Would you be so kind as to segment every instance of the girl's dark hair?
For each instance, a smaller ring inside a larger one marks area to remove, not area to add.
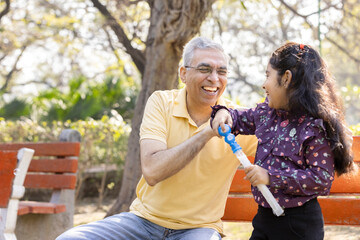
[[[342,103],[336,93],[334,80],[330,75],[324,62],[317,51],[308,45],[301,45],[293,42],[289,42],[276,50],[271,56],[269,62],[272,68],[278,71],[278,83],[281,84],[281,77],[288,69],[293,75],[287,90],[289,111],[293,113],[298,113],[299,111],[306,112],[315,118],[323,119],[326,130],[326,134],[330,142],[335,162],[335,169],[338,175],[350,172],[354,167],[352,149],[352,137],[350,132],[345,125],[344,114]]]

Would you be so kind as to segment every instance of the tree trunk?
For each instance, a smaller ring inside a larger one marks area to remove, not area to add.
[[[143,115],[145,105],[148,98],[155,90],[162,90],[176,88],[178,81],[178,65],[181,58],[183,45],[198,33],[202,22],[205,18],[215,0],[194,0],[190,1],[174,0],[162,1],[164,0],[154,0],[151,4],[151,14],[149,34],[147,38],[145,55],[146,57],[145,70],[142,79],[142,87],[138,97],[132,122],[132,131],[129,138],[128,145],[128,152],[125,161],[125,166],[121,189],[117,200],[105,216],[109,216],[124,211],[128,211],[130,205],[136,196],[136,186],[141,176],[139,139],[139,131]]]

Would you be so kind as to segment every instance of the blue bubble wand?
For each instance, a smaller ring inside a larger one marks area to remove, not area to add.
[[[225,123],[226,130],[224,133],[219,125],[218,131],[220,135],[224,137],[225,142],[229,144],[233,152],[239,160],[243,166],[244,168],[248,167],[252,165],[251,163],[243,152],[242,149],[238,143],[236,142],[234,134],[231,133],[231,131],[230,127],[226,124]],[[257,187],[264,197],[272,209],[274,214],[277,216],[279,216],[283,215],[284,211],[274,197],[270,191],[265,185],[266,184],[258,184]]]

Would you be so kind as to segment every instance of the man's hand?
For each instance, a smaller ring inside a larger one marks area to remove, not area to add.
[[[215,133],[219,138],[220,136],[218,132],[219,125],[224,133],[226,131],[225,124],[229,125],[231,129],[233,123],[232,120],[232,118],[229,112],[225,109],[220,109],[216,114],[212,122],[212,128]]]
[[[246,175],[245,179],[249,180],[252,185],[255,186],[256,186],[260,184],[270,185],[270,178],[267,170],[257,165],[252,165],[244,169],[246,174]]]

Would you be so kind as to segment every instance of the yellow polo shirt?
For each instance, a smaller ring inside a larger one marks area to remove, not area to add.
[[[131,212],[161,226],[172,229],[183,229],[203,227],[212,228],[223,234],[223,227],[221,222],[230,185],[239,162],[225,141],[217,137],[213,137],[196,156],[193,160],[177,173],[152,187],[148,185],[142,176],[136,188],[137,197],[129,208]],[[210,120],[204,124],[198,127],[188,114],[186,104],[186,88],[178,90],[156,91],[150,96],[145,108],[143,120],[140,131],[140,139],[154,139],[164,142],[169,149],[178,145],[196,134],[209,125]],[[255,136],[242,136],[237,136],[237,141],[247,155],[255,156],[257,141]],[[229,100],[221,98],[218,103],[230,107],[234,107]]]

